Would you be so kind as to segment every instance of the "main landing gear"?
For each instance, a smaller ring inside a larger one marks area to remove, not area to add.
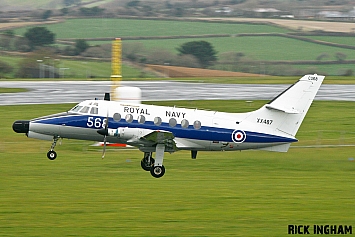
[[[154,166],[154,162],[155,162],[154,158],[152,156],[152,152],[144,152],[144,156],[142,160],[141,161],[141,165],[142,169],[146,171],[150,171],[151,167]]]
[[[152,156],[152,152],[144,152],[144,156],[141,162],[141,167],[146,171],[150,171],[151,175],[156,178],[158,178],[162,177],[165,173],[165,168],[162,163],[163,163],[163,158],[164,154],[165,146],[164,144],[158,144],[156,147],[156,156],[155,160]]]
[[[57,155],[57,154],[54,150],[54,149],[59,138],[59,136],[55,136],[53,139],[53,142],[50,149],[47,153],[47,158],[51,160],[52,160],[56,159]]]

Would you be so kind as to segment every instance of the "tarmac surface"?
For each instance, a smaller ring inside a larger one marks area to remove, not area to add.
[[[123,81],[120,85],[139,87],[142,92],[142,101],[184,100],[270,100],[290,86],[283,84],[268,85],[254,84],[222,84],[200,83],[181,82],[169,81],[154,81],[150,82],[144,81],[133,82],[129,81]],[[4,82],[0,82],[0,87],[15,88],[26,88],[31,91],[18,93],[4,93],[0,94],[0,105],[31,104],[46,104],[69,103],[76,103],[84,100],[97,98],[102,99],[105,92],[110,92],[111,81],[43,81],[39,82],[31,81],[18,81]],[[355,85],[331,85],[322,85],[315,99],[320,100],[347,101],[355,101]]]

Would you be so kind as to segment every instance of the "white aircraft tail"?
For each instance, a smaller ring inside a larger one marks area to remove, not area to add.
[[[295,136],[301,124],[325,77],[316,74],[314,75],[305,75],[298,81],[269,102],[259,109],[250,113],[247,120],[266,125],[265,127],[273,133],[293,137]],[[288,146],[281,146],[272,148],[273,151],[287,151]]]

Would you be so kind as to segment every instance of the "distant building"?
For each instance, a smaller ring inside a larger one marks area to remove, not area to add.
[[[230,14],[232,12],[232,8],[231,8],[227,6],[225,7],[223,7],[215,10],[215,13],[228,14]]]
[[[253,10],[256,12],[261,13],[276,13],[281,11],[274,8],[258,8]]]
[[[338,20],[354,20],[355,18],[355,6],[352,10],[348,12],[332,11],[322,11],[317,14],[319,18],[327,19]]]
[[[275,17],[288,16],[292,16],[289,12],[283,11],[273,8],[255,8],[257,9],[253,9],[253,11],[256,15],[258,17],[263,17],[261,18],[268,17]],[[288,17],[291,18],[293,17]]]

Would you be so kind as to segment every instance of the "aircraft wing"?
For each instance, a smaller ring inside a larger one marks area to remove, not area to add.
[[[141,137],[140,140],[147,142],[150,142],[155,145],[160,144],[164,144],[166,148],[166,152],[167,150],[171,150],[176,151],[177,149],[176,144],[174,140],[175,137],[174,136],[171,132],[166,131],[156,130],[157,131],[152,131],[152,132]]]

